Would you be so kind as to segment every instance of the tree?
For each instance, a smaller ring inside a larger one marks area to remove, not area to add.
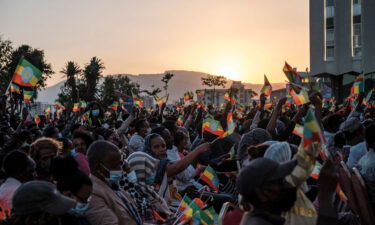
[[[170,80],[171,80],[174,75],[174,74],[167,72],[163,77],[161,81],[164,83],[163,89],[165,90],[165,96],[169,95],[168,94],[168,84]]]
[[[34,98],[37,94],[37,90],[41,90],[42,88],[46,87],[46,80],[52,76],[53,72],[50,64],[46,62],[44,52],[43,50],[35,49],[28,45],[23,45],[19,46],[16,50],[13,50],[10,40],[2,41],[0,38],[0,67],[1,71],[0,92],[4,93],[12,79],[15,70],[19,62],[22,57],[31,63],[43,73],[35,88]],[[31,90],[31,88],[25,88],[23,89]]]
[[[81,70],[78,64],[72,61],[68,61],[65,66],[60,72],[66,75],[66,82],[64,83],[64,87],[68,89],[66,90],[69,91],[69,96],[71,97],[71,101],[74,103],[78,101],[77,85],[76,80],[76,76],[80,74],[81,72]]]
[[[90,63],[85,66],[82,76],[82,79],[86,87],[86,95],[84,99],[87,101],[92,101],[97,99],[98,87],[99,80],[102,76],[102,72],[105,68],[103,63],[100,58],[95,57],[91,58]]]
[[[216,88],[216,86],[222,86],[224,88],[227,81],[225,77],[223,76],[219,76],[207,75],[207,77],[203,77],[201,78],[202,82],[202,85],[210,87],[213,87],[214,92],[213,93],[214,97],[213,100],[213,104],[215,104]]]
[[[152,90],[153,91],[143,90],[139,91],[142,92],[143,92],[147,94],[148,95],[153,97],[158,95],[161,91],[161,89],[159,88],[155,88],[155,86],[153,85],[151,86]]]
[[[139,84],[132,82],[131,81],[127,76],[117,75],[119,76],[106,76],[101,86],[100,87],[100,100],[103,105],[104,106],[108,106],[117,100],[115,96],[115,91],[117,91],[123,94],[130,96],[132,95],[132,93],[138,94],[139,92]]]

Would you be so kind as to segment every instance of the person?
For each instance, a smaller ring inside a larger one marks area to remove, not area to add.
[[[78,165],[76,161],[72,156],[68,155],[69,156],[61,156],[57,157],[52,161],[51,166],[51,172],[55,181],[56,185],[58,191],[64,195],[76,201],[76,206],[67,213],[71,214],[74,219],[82,225],[86,224],[88,225],[90,224],[84,215],[88,208],[88,200],[91,196],[92,192],[92,182],[87,174],[80,170]]]
[[[363,156],[368,152],[365,141],[363,139],[363,132],[364,130],[360,120],[356,117],[350,117],[340,125],[340,131],[344,133],[347,143],[347,144],[351,146],[347,163],[348,167],[351,168],[357,165],[358,162],[361,158]]]
[[[87,132],[79,129],[80,130],[76,130],[73,134],[73,142],[76,152],[82,153],[82,154],[86,155],[87,150],[90,145],[93,141],[93,139],[91,135]]]
[[[375,132],[375,123],[373,123],[367,127],[365,131],[365,136],[366,144],[369,150],[359,161],[357,166],[359,171],[361,174],[365,182],[372,206],[372,211],[373,209],[375,213],[375,140],[374,136]]]
[[[150,131],[149,123],[145,120],[141,119],[141,120],[136,121],[135,125],[135,129],[136,133],[130,138],[129,145],[129,152],[130,154],[134,152],[141,151],[142,151],[144,144],[144,138]]]
[[[89,207],[86,213],[86,216],[92,225],[107,224],[114,224],[123,225],[127,224],[136,225],[142,224],[141,218],[137,211],[135,203],[129,194],[123,190],[119,189],[117,185],[122,176],[121,163],[121,155],[119,149],[111,143],[107,141],[99,140],[91,144],[87,153],[91,173],[91,179],[93,183],[93,193],[89,203]]]
[[[12,207],[11,201],[15,192],[21,184],[33,180],[36,176],[35,171],[36,165],[34,161],[28,156],[24,153],[20,151],[13,151],[8,153],[4,159],[3,164],[3,169],[5,173],[8,178],[5,181],[0,187],[0,209],[1,207],[0,218],[2,219],[10,215]]]
[[[17,225],[33,224],[44,225],[60,224],[63,225],[77,225],[68,213],[69,210],[73,208],[75,204],[74,200],[64,196],[56,190],[53,184],[43,181],[31,181],[25,183],[19,187],[15,193],[12,201],[13,205],[12,216],[8,219],[6,224]]]
[[[247,162],[248,164],[247,155],[247,148],[252,145],[255,145],[263,143],[263,142],[271,140],[271,136],[265,129],[259,128],[255,128],[249,132],[244,134],[241,139],[238,150],[237,155],[237,159],[239,159],[241,163],[246,165]]]
[[[48,181],[52,181],[52,179],[50,171],[50,166],[52,159],[56,157],[59,151],[60,152],[61,152],[62,146],[62,144],[56,140],[51,138],[41,138],[33,142],[31,146],[31,153],[30,151],[31,156],[36,163],[36,165],[37,179],[42,180]]]
[[[289,184],[285,178],[291,174],[297,164],[295,160],[280,164],[268,158],[257,158],[249,163],[246,167],[242,169],[237,180],[237,186],[239,194],[239,203],[242,209],[244,209],[245,213],[241,221],[241,225],[281,225],[285,223],[285,219],[281,216],[282,212],[286,212],[293,207],[297,198],[297,189]],[[327,160],[322,169],[319,179],[320,190],[318,196],[320,203],[317,225],[339,224],[337,213],[334,208],[332,202],[332,195],[337,185],[338,179],[337,167],[335,167],[331,160]]]
[[[87,125],[91,127],[101,127],[103,123],[104,111],[104,110],[101,105],[97,102],[91,102],[88,106],[87,110],[91,110],[90,111],[87,121]]]

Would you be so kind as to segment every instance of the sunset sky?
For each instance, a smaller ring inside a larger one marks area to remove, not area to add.
[[[47,60],[52,66],[55,73],[48,82],[51,86],[61,80],[63,75],[59,72],[67,61],[72,60],[83,66],[93,55],[102,59],[106,67],[104,74],[131,73],[161,73],[167,70],[190,70],[222,75],[232,79],[255,83],[263,83],[263,74],[266,74],[271,82],[284,82],[286,78],[281,71],[285,60],[303,72],[309,65],[309,45],[308,0],[302,0],[147,0],[0,0],[0,35],[5,39],[9,39],[16,45],[27,44],[44,50]]]

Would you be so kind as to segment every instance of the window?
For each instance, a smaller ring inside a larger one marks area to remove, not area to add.
[[[353,57],[361,57],[362,55],[362,40],[361,35],[362,37],[362,33],[361,24],[362,26],[361,19],[361,0],[353,0],[352,13],[352,53]]]
[[[333,60],[335,56],[335,37],[334,32],[335,34],[334,13],[334,4],[335,4],[334,0],[325,0],[325,59],[328,60]]]

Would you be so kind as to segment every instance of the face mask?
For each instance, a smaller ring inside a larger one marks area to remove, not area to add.
[[[152,129],[150,127],[148,128],[147,129],[147,135],[151,133]]]
[[[109,126],[106,122],[105,124],[102,125],[102,127],[107,128],[108,130]]]
[[[151,185],[154,184],[155,179],[155,175],[151,175],[153,176],[148,176],[146,179],[146,183],[147,185]]]
[[[94,109],[96,110],[92,110],[92,115],[96,117],[99,115],[100,111],[99,109]]]
[[[70,152],[71,156],[74,157],[78,154],[77,153],[75,149],[72,149]]]
[[[127,176],[128,179],[131,183],[135,184],[133,183],[137,183],[137,177],[135,171],[130,172]]]
[[[68,211],[72,214],[84,215],[84,213],[88,210],[89,206],[89,204],[87,203],[78,203],[80,202],[77,203],[75,208],[69,210],[71,211]]]
[[[112,184],[116,184],[120,181],[123,176],[123,172],[122,170],[119,170],[115,171],[109,171],[110,175],[110,177],[105,179],[108,180],[106,181]]]
[[[59,138],[63,138],[63,135],[60,133],[58,133],[57,137]]]

